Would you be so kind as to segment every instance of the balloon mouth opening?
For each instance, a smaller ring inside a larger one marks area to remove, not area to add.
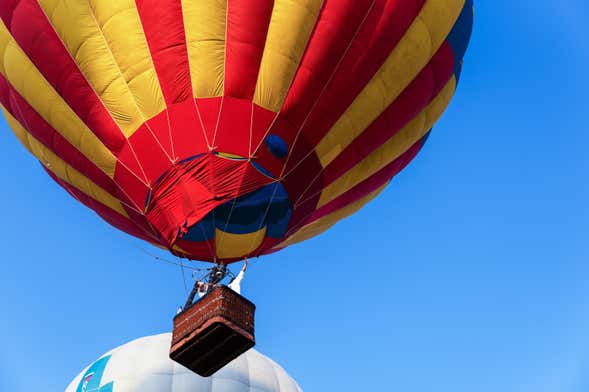
[[[268,244],[273,244],[285,235],[292,215],[292,204],[283,185],[272,177],[268,171],[249,159],[224,153],[206,153],[181,161],[161,175],[152,188],[146,200],[146,216],[150,224],[154,228],[171,251],[178,256],[203,261],[230,262],[253,256],[263,251]]]

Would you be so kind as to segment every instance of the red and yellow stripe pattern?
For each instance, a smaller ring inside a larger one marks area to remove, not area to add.
[[[190,259],[228,262],[269,253],[317,235],[368,203],[417,155],[431,129],[450,102],[456,87],[474,21],[471,0],[7,0],[0,4],[0,106],[12,130],[26,148],[37,157],[51,177],[77,199],[119,229]],[[215,209],[239,201],[245,195],[278,183],[288,196],[288,222],[280,235],[262,223],[246,233],[232,226],[231,218],[224,224],[215,223]],[[215,228],[213,238],[189,242],[187,233],[207,218]]]

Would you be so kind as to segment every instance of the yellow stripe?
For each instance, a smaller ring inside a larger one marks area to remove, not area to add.
[[[259,105],[276,113],[280,110],[285,99],[308,42],[322,5],[322,0],[275,0],[255,92],[254,102]]]
[[[377,73],[338,121],[317,146],[316,151],[324,168],[331,162],[386,109],[417,76],[429,62],[433,56],[439,49],[453,27],[463,8],[465,0],[428,0],[419,15]]]
[[[428,107],[417,116],[401,130],[371,154],[323,190],[318,204],[318,208],[324,205],[371,176],[383,168],[401,155],[426,134],[434,125],[450,102],[456,87],[456,79],[453,77]]]
[[[226,26],[227,0],[182,0],[182,4],[184,23],[194,97],[201,98],[222,96],[224,87]]]
[[[13,132],[24,146],[49,170],[54,173],[57,177],[71,185],[90,197],[113,210],[126,217],[129,217],[120,202],[108,192],[85,176],[60,158],[30,134],[2,105],[2,111],[9,125]]]
[[[327,230],[340,220],[345,218],[355,213],[381,193],[389,183],[387,183],[371,193],[356,201],[303,227],[275,248],[282,248],[297,243],[301,242],[325,232]]]
[[[41,6],[77,65],[119,126],[126,137],[130,137],[145,121],[165,110],[165,103],[138,13],[134,0],[105,1],[101,0],[38,0]]]
[[[216,253],[218,258],[237,258],[246,256],[256,250],[262,243],[265,237],[267,228],[265,227],[256,232],[244,234],[234,234],[215,229],[215,233]]]
[[[0,64],[0,72],[10,83],[15,90],[27,101],[40,116],[85,156],[113,179],[116,161],[112,154],[76,115],[62,98],[44,78],[11,36],[4,23],[0,23],[0,56],[3,60]]]

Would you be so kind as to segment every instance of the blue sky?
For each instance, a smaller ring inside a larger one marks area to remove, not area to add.
[[[586,247],[589,230],[588,131],[589,7],[584,0],[519,2],[498,0],[476,2],[475,30],[456,97],[420,155],[375,202],[322,236],[253,263],[243,286],[245,295],[257,303],[257,348],[283,365],[307,391],[585,392],[589,386],[589,252]],[[134,338],[170,330],[172,314],[185,297],[178,268],[156,262],[140,250],[163,254],[115,231],[53,184],[32,157],[28,156],[1,121],[0,144],[3,221],[0,231],[2,242],[0,386],[1,391],[60,391],[86,365],[104,352]]]

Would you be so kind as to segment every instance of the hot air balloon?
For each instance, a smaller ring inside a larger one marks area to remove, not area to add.
[[[473,24],[473,0],[5,0],[0,6],[0,102],[9,125],[27,149],[38,158],[49,175],[75,198],[116,228],[163,248],[182,258],[213,262],[221,266],[247,258],[269,254],[322,233],[375,198],[422,148],[433,126],[448,105],[456,89]]]
[[[170,360],[167,356],[171,334],[162,334],[138,339],[110,351],[82,371],[64,391],[69,392],[220,392],[230,391],[235,392],[303,392],[297,383],[275,362],[253,349],[232,362],[214,376],[207,378],[200,377]]]

